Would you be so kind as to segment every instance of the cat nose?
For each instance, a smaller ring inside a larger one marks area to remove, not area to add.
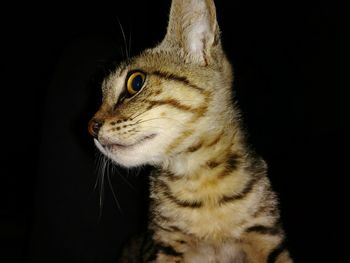
[[[97,138],[98,134],[98,133],[100,129],[103,124],[103,121],[96,119],[91,119],[88,124],[88,130],[91,135],[95,138]]]

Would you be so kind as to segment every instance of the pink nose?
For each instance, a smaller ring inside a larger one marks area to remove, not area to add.
[[[95,138],[97,138],[98,134],[99,131],[102,125],[103,125],[103,121],[95,119],[93,119],[89,121],[88,126],[88,130],[91,135]]]

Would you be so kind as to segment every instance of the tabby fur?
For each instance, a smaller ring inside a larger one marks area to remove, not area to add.
[[[121,64],[103,83],[103,100],[102,105],[89,124],[89,130],[95,137],[95,143],[101,152],[118,164],[127,167],[132,167],[149,164],[155,167],[151,176],[150,191],[149,230],[146,236],[138,238],[124,253],[119,262],[224,263],[292,263],[285,245],[285,235],[281,225],[277,198],[266,175],[266,165],[262,158],[253,153],[247,145],[241,126],[240,114],[232,99],[233,74],[231,66],[222,48],[219,29],[213,0],[172,0],[167,33],[163,41],[155,48],[149,49]],[[134,95],[127,94],[128,79],[133,72],[141,72],[145,77],[142,89]]]

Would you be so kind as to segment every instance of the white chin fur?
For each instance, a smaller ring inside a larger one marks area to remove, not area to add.
[[[122,148],[116,149],[112,151],[107,149],[102,146],[100,142],[96,139],[93,140],[97,148],[107,157],[112,160],[116,163],[125,167],[133,167],[148,164],[153,164],[159,163],[162,155],[158,155],[150,154],[149,149],[153,147],[147,147],[143,145],[136,145],[129,148]],[[152,143],[151,141],[147,143]]]

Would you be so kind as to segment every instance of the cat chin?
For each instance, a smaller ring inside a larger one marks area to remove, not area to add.
[[[116,145],[107,147],[102,145],[97,139],[93,139],[96,146],[105,156],[113,161],[119,165],[129,168],[140,166],[148,164],[155,165],[161,162],[160,154],[159,157],[153,156],[155,155],[150,156],[149,148],[144,145],[134,145],[129,147],[121,146]]]

